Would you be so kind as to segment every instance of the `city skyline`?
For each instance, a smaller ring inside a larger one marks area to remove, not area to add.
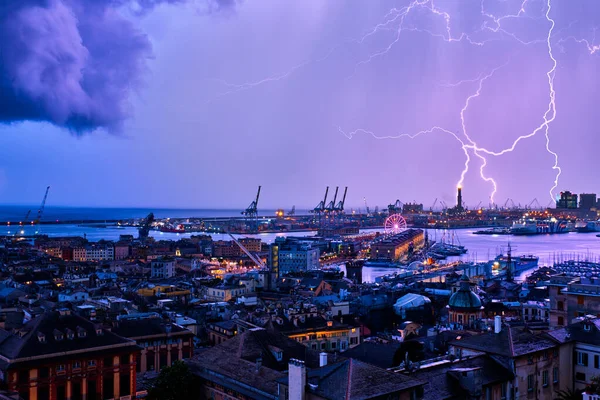
[[[457,183],[462,183],[467,205],[488,204],[493,185],[479,176],[485,158],[484,176],[498,182],[495,203],[502,205],[507,197],[525,205],[535,198],[545,207],[557,173],[553,153],[557,153],[562,174],[555,191],[598,192],[594,171],[598,119],[594,111],[598,44],[594,43],[595,13],[600,6],[596,2],[538,1],[486,1],[466,4],[452,1],[389,1],[355,7],[317,1],[288,4],[273,2],[103,1],[88,9],[77,0],[23,1],[20,7],[0,7],[0,22],[12,18],[25,26],[62,17],[69,29],[57,29],[56,39],[28,40],[21,59],[12,50],[25,39],[11,24],[4,24],[6,50],[0,76],[3,110],[0,115],[0,204],[38,204],[47,185],[53,186],[48,204],[71,206],[194,208],[243,208],[252,200],[258,185],[263,185],[263,208],[313,207],[321,200],[326,186],[349,186],[347,204],[387,205],[397,200],[422,202],[426,208],[437,198],[454,204]],[[50,64],[37,50],[45,45],[76,57],[74,64]],[[116,33],[107,40],[116,46],[116,58],[98,62],[107,50],[92,39],[108,29]],[[34,85],[41,71],[54,71],[52,86]],[[550,110],[546,143],[544,117],[555,90],[556,120]],[[496,158],[519,137],[531,135],[542,124],[542,131],[517,143],[513,151]],[[110,70],[124,73],[107,89],[104,79],[116,79]],[[462,181],[466,152],[471,166]],[[95,67],[94,83],[86,74]],[[94,21],[95,11],[105,18]],[[15,101],[15,93],[28,94]],[[127,46],[133,51],[124,59]]]

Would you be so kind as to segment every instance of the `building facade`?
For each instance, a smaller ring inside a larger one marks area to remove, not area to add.
[[[161,258],[151,261],[151,277],[159,279],[171,278],[171,277],[175,276],[175,260],[168,258]]]
[[[140,350],[133,340],[126,339],[104,329],[83,318],[66,311],[44,313],[32,320],[14,333],[0,332],[4,338],[0,346],[0,355],[3,361],[1,369],[4,382],[9,390],[18,392],[21,398],[26,400],[76,399],[96,400],[136,396],[136,356]]]
[[[371,245],[371,259],[378,260],[396,261],[406,254],[410,251],[416,249],[422,245],[424,241],[424,231],[420,229],[409,229],[391,236],[386,236],[375,240]]]

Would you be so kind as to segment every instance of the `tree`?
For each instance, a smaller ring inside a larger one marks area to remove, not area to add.
[[[556,395],[555,400],[581,400],[582,398],[582,391],[580,390],[576,390],[574,391],[570,389],[566,390],[556,391]]]
[[[168,400],[191,399],[203,399],[198,381],[197,383],[195,377],[190,370],[187,364],[182,361],[177,361],[170,367],[166,367],[162,369],[153,386],[149,392],[149,400]]]

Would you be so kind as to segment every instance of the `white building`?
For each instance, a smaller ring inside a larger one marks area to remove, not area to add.
[[[175,260],[167,258],[159,258],[152,261],[151,266],[151,277],[161,279],[174,277],[175,273]]]
[[[114,260],[114,246],[112,243],[106,244],[95,243],[85,247],[86,261],[110,261]]]

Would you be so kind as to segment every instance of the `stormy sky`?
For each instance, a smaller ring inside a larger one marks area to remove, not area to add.
[[[597,88],[600,37],[596,40],[596,29],[600,24],[600,3],[594,0],[438,0],[434,2],[391,0],[351,2],[336,1],[222,0],[25,0],[0,4],[0,204],[38,204],[47,185],[53,185],[49,205],[223,208],[245,207],[253,198],[257,185],[262,185],[262,207],[311,207],[321,200],[325,186],[349,186],[347,204],[354,207],[385,205],[396,200],[423,202],[428,208],[436,197],[452,204],[460,180],[467,205],[488,204],[496,182],[495,202],[503,205],[508,197],[524,205],[536,198],[546,206],[557,174],[556,157],[562,172],[555,191],[600,192],[597,174],[599,92]],[[470,167],[461,180],[468,154]]]

